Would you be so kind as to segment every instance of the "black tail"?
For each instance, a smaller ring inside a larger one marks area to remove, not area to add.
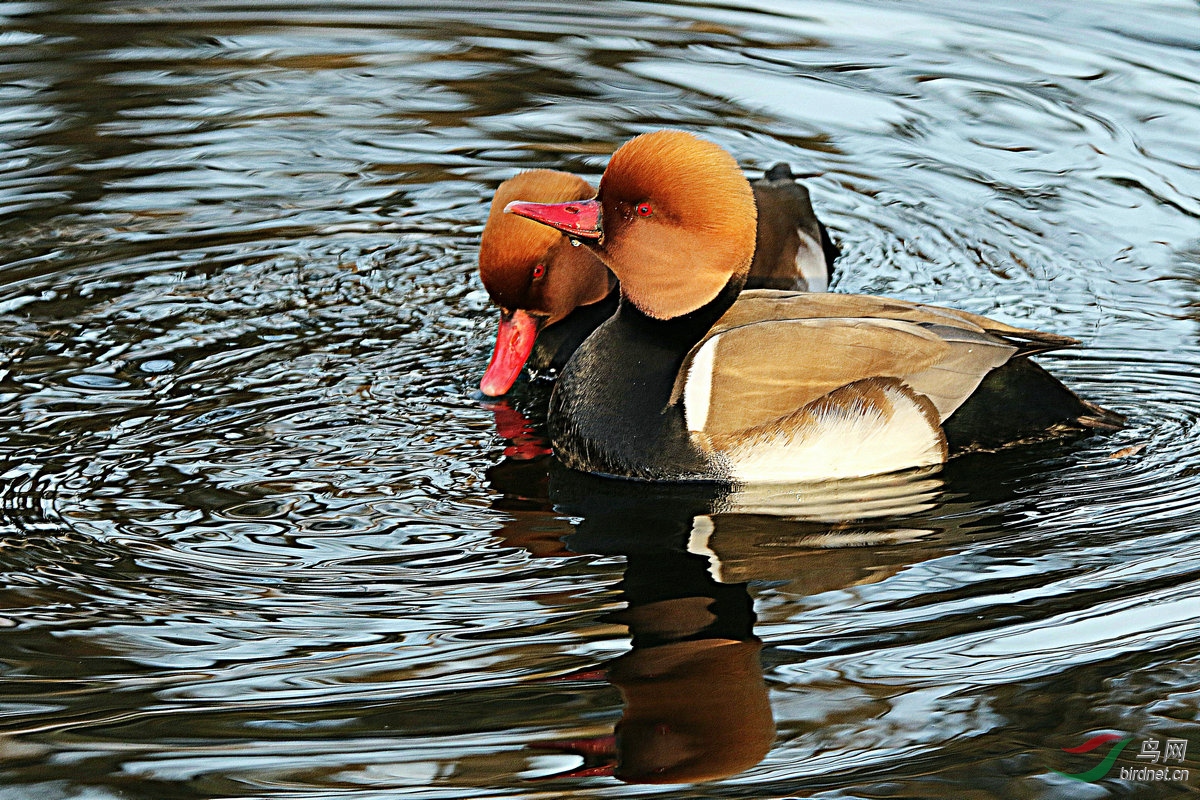
[[[841,251],[832,240],[828,231],[824,224],[819,222],[820,241],[826,263],[830,270],[831,276],[834,263],[841,255]]]
[[[779,162],[771,167],[764,175],[764,180],[771,181],[795,180],[795,177],[790,168],[790,165],[785,162]]]
[[[951,452],[995,450],[1010,444],[1078,431],[1095,430],[1113,431],[1124,427],[1125,420],[1123,416],[1081,399],[1032,360],[1021,357],[1012,360],[988,374],[968,400],[947,419],[943,425]]]

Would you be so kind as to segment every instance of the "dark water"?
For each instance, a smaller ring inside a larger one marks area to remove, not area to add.
[[[1200,8],[1194,2],[975,2],[473,3],[0,2],[0,800],[79,798],[857,797],[949,798],[1176,797],[1200,794],[1200,452]],[[495,318],[473,272],[478,236],[493,187],[521,167],[554,166],[597,178],[613,148],[634,134],[667,125],[696,131],[730,148],[750,171],[783,160],[802,173],[845,255],[835,288],[932,301],[1078,337],[1086,346],[1041,361],[1083,395],[1129,415],[1127,431],[956,461],[940,474],[763,497],[644,492],[564,474],[542,455],[540,390],[488,405],[474,397]],[[1187,779],[1120,779],[1146,744],[1185,740]],[[1103,732],[1132,739],[1107,776],[1092,784],[1062,776],[1094,768],[1112,747],[1064,753]],[[714,780],[673,787],[568,773],[609,763],[617,725],[624,780]]]

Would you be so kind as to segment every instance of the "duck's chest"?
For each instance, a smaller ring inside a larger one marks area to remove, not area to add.
[[[578,349],[558,380],[550,402],[549,427],[556,455],[567,466],[588,472],[652,480],[721,480],[720,467],[694,445],[686,427],[681,406],[670,401],[674,382],[690,344],[660,326],[646,325],[618,314],[602,325]]]

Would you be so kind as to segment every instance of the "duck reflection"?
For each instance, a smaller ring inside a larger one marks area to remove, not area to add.
[[[490,404],[507,433],[517,432],[525,448],[516,450],[517,440],[487,476],[501,495],[495,504],[512,518],[500,533],[506,543],[541,557],[587,554],[624,556],[626,564],[619,587],[625,608],[604,618],[629,628],[631,650],[606,664],[572,677],[605,680],[621,691],[624,711],[611,736],[536,742],[532,750],[579,756],[583,765],[539,780],[608,776],[632,783],[688,783],[716,780],[752,768],[766,756],[775,738],[775,728],[760,656],[762,645],[754,633],[755,615],[748,583],[753,580],[783,580],[808,594],[884,578],[908,562],[904,556],[858,545],[917,541],[932,531],[919,525],[896,526],[895,516],[934,506],[942,485],[935,476],[923,475],[806,487],[773,487],[744,492],[717,485],[672,485],[609,480],[568,470],[539,450],[535,425],[515,425],[520,413],[505,401]]]
[[[539,742],[533,747],[583,756],[584,768],[552,776],[560,778],[607,774],[630,783],[679,783],[711,780],[740,772],[760,762],[774,741],[775,729],[759,656],[761,645],[753,633],[754,615],[746,584],[720,584],[709,575],[706,558],[684,552],[663,551],[658,553],[642,552],[631,556],[620,587],[628,608],[610,616],[610,620],[629,627],[633,649],[605,665],[604,678],[620,690],[625,708],[612,736],[578,741]]]

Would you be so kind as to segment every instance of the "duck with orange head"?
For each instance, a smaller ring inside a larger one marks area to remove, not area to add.
[[[562,372],[550,401],[549,426],[554,453],[568,466],[589,472],[647,480],[732,482],[805,481],[864,476],[940,464],[954,451],[989,449],[1061,432],[1119,428],[1120,416],[1078,398],[1027,356],[1077,343],[1068,337],[1020,328],[966,312],[886,298],[764,290],[742,292],[755,253],[757,208],[752,190],[732,156],[717,145],[681,131],[658,131],[631,139],[613,155],[594,199],[552,203],[510,201],[504,210],[559,230],[595,253],[620,281],[619,310],[582,343]]]
[[[497,396],[508,393],[525,366],[539,374],[561,369],[582,341],[617,309],[616,278],[590,249],[573,246],[569,236],[502,211],[510,201],[519,199],[550,203],[593,198],[597,192],[587,181],[564,172],[541,169],[523,172],[499,185],[480,242],[479,271],[482,283],[501,313],[492,359],[479,386],[484,395]],[[786,164],[779,163],[751,185],[760,212],[755,255],[746,287],[823,291],[829,287],[834,260],[840,255],[824,225],[816,217],[807,188],[797,182]]]

